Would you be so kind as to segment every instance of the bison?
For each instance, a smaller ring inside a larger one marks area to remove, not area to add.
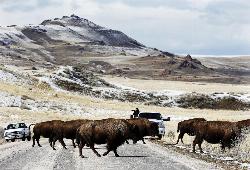
[[[250,128],[250,119],[245,119],[247,120],[244,120],[236,122],[238,128],[243,129]]]
[[[250,129],[250,119],[245,119],[247,120],[244,120],[236,122],[236,124],[239,129],[241,133],[239,137],[240,142],[241,141],[245,139],[246,139],[247,135],[246,137],[247,133],[249,133]]]
[[[176,144],[180,143],[179,142],[180,139],[182,143],[184,143],[183,140],[184,134],[186,133],[190,136],[194,136],[194,132],[193,127],[192,128],[194,122],[205,121],[207,120],[203,118],[192,118],[194,119],[185,120],[178,123],[177,132],[178,133],[179,131],[180,135],[179,133],[178,138]]]
[[[95,150],[94,145],[97,144],[103,144],[107,143],[107,150],[103,155],[103,156],[107,155],[110,151],[113,151],[116,157],[120,156],[117,153],[117,148],[125,142],[125,140],[130,139],[134,139],[135,137],[138,133],[138,127],[129,123],[125,120],[117,119],[113,119],[109,119],[99,120],[89,121],[78,128],[76,135],[76,141],[78,144],[79,150],[79,154],[81,157],[85,157],[82,155],[82,149],[85,145],[86,144],[90,147],[97,156],[100,157],[101,155]]]
[[[61,129],[54,129],[54,132],[52,138],[50,138],[51,141],[49,142],[53,142],[52,146],[54,146],[56,141],[57,141],[59,136],[59,138],[62,137],[67,139],[71,139],[72,141],[73,147],[75,148],[76,146],[74,140],[75,138],[76,140],[76,132],[79,127],[83,124],[91,120],[83,119],[78,119],[76,120],[72,120],[63,122],[62,126],[61,124]],[[58,134],[61,133],[60,135]]]
[[[62,133],[57,131],[60,131],[62,128],[63,121],[59,120],[51,120],[53,121],[48,121],[35,124],[34,128],[33,129],[33,143],[32,147],[36,146],[35,145],[35,140],[36,140],[39,147],[41,147],[40,143],[39,142],[40,136],[42,136],[46,138],[49,138],[51,148],[52,147],[55,151],[54,144],[52,144],[52,139],[55,138],[59,139],[59,141],[66,150],[66,146],[63,140],[63,136],[61,136]]]
[[[142,118],[134,118],[132,119],[127,119],[127,120],[130,124],[135,125],[138,127],[139,131],[138,136],[137,134],[137,139],[133,141],[134,145],[137,141],[142,140],[143,144],[146,144],[143,137],[148,136],[155,136],[159,134],[159,129],[158,124],[154,122],[150,122],[148,119]],[[129,142],[127,141],[126,141],[127,143]]]
[[[195,138],[193,142],[193,152],[195,152],[195,147],[197,143],[198,145],[201,153],[203,153],[201,146],[203,140],[207,141],[209,143],[215,144],[220,143],[221,145],[222,150],[225,151],[225,147],[227,147],[230,149],[233,145],[234,147],[235,142],[238,137],[240,133],[239,129],[236,125],[236,123],[225,121],[201,121],[197,122],[194,122],[193,125],[194,130]]]

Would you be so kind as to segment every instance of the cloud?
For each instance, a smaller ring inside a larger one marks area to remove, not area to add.
[[[0,7],[3,11],[10,12],[22,11],[25,12],[30,11],[28,12],[35,10],[44,8],[53,6],[60,5],[60,1],[58,0],[25,0],[25,4],[23,0],[3,0],[5,1],[0,1],[1,5],[1,7]]]
[[[36,24],[40,23],[45,19],[58,17],[74,14],[87,18],[100,25],[110,28],[120,30],[141,42],[149,46],[172,52],[179,53],[214,54],[243,54],[250,53],[250,35],[249,31],[250,27],[250,4],[245,0],[176,0],[174,1],[160,0],[92,0],[10,0],[0,1],[0,25],[4,25],[17,24],[22,25],[31,23]]]

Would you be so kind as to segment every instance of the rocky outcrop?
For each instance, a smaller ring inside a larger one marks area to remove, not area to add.
[[[187,55],[184,59],[184,61],[183,61],[179,64],[178,69],[188,68],[191,69],[205,68],[205,66],[203,66],[199,60],[195,59],[192,58],[191,55]]]

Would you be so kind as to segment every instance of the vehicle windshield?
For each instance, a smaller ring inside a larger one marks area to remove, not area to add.
[[[159,113],[141,113],[140,112],[139,117],[149,119],[154,119],[161,120],[162,118],[161,114]]]
[[[7,129],[12,129],[23,128],[27,128],[26,124],[24,123],[18,123],[16,124],[9,124],[7,127]]]
[[[7,127],[7,129],[16,129],[16,125],[14,124],[9,124]]]
[[[28,127],[24,124],[26,123],[19,123],[15,126],[17,126],[17,128],[26,128]]]

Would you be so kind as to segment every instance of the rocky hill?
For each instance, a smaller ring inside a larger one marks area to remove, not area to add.
[[[240,69],[214,68],[210,68],[211,64],[206,64],[206,60],[199,61],[189,55],[185,56],[180,56],[153,48],[147,47],[120,31],[109,29],[98,25],[88,20],[74,15],[69,16],[64,16],[61,18],[57,18],[46,20],[37,25],[19,26],[14,25],[5,27],[0,27],[0,64],[7,65],[25,66],[39,68],[53,68],[56,66],[80,66],[89,71],[104,74],[108,74],[133,78],[146,79],[161,79],[170,80],[193,81],[209,81],[225,83],[245,83],[250,82],[250,71]]]
[[[82,62],[83,57],[119,55],[145,55],[157,53],[162,53],[154,49],[148,48],[120,31],[105,28],[94,23],[88,20],[74,15],[69,16],[64,16],[61,18],[57,18],[43,21],[42,23],[38,25],[18,26],[14,25],[6,27],[0,27],[0,58],[3,64],[10,63],[26,65],[30,65],[39,64],[44,66],[48,66],[55,64],[63,65],[68,64],[74,65],[76,63]]]

